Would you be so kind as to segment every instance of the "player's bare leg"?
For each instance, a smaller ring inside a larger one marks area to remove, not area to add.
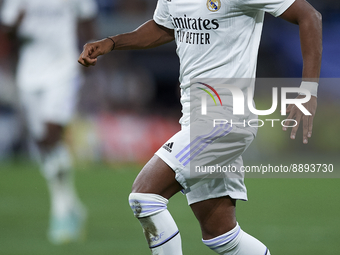
[[[133,184],[132,189],[132,193],[151,193],[160,195],[167,199],[171,198],[171,197],[184,188],[176,181],[175,177],[175,173],[165,162],[155,155],[150,160],[143,168],[136,178]]]
[[[62,138],[64,131],[64,127],[58,124],[52,123],[46,123],[45,126],[45,134],[43,138],[37,141],[37,144],[41,150],[45,151],[49,151],[50,150],[58,144],[62,139]]]
[[[146,165],[137,177],[133,185],[130,197],[130,204],[136,216],[141,222],[146,238],[153,254],[182,254],[181,246],[181,242],[176,225],[166,208],[167,201],[175,194],[182,189],[181,185],[176,181],[174,171],[159,158],[155,155]],[[192,204],[191,207],[201,226],[203,241],[207,246],[219,254],[228,255],[238,254],[241,255],[270,255],[269,251],[264,244],[246,233],[241,229],[236,220],[235,211],[236,200],[226,197],[220,197],[199,202]]]
[[[181,255],[182,253],[181,240],[179,232],[175,222],[167,209],[168,199],[178,192],[183,189],[180,184],[176,181],[174,171],[157,156],[154,156],[144,167],[137,177],[132,188],[132,192],[129,197],[129,203],[135,215],[139,220],[142,226],[147,241],[151,250],[152,254],[163,255]]]
[[[236,201],[228,196],[229,197],[223,197],[211,199],[195,203],[190,205],[194,213],[200,224],[202,233],[203,241],[208,247],[217,253],[223,255],[269,255],[270,253],[266,246],[256,239],[243,231],[238,224],[236,220],[235,211]]]
[[[61,244],[77,240],[82,237],[83,223],[86,217],[86,213],[75,191],[74,186],[72,167],[71,159],[66,145],[64,144],[63,139],[64,127],[58,124],[50,123],[45,123],[45,130],[43,138],[36,141],[39,153],[42,173],[47,182],[50,193],[51,201],[51,215],[49,233],[48,233],[50,241],[56,244]]]
[[[221,197],[207,200],[195,203],[190,205],[192,210],[194,213],[200,224],[203,239],[205,240],[213,238],[223,234],[233,229],[237,225],[235,213],[235,209],[236,201],[228,197]]]

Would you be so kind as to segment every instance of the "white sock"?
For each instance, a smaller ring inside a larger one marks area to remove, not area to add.
[[[61,218],[65,217],[69,214],[71,210],[80,205],[80,203],[75,191],[74,187],[74,183],[70,157],[67,149],[64,144],[60,143],[49,151],[41,153],[41,171],[47,182],[50,193],[51,203],[51,214],[57,218]]]
[[[168,200],[161,196],[154,194],[135,193],[131,193],[129,197],[129,203],[135,215],[139,220],[141,224],[147,241],[153,255],[182,255],[181,238],[177,226],[172,217],[167,209]]]
[[[202,240],[207,246],[218,254],[223,255],[270,255],[270,253],[266,246],[258,240],[243,231],[238,224],[235,228],[228,232],[215,238],[207,240]]]

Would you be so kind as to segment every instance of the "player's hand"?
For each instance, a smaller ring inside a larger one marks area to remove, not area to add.
[[[287,113],[289,113],[287,119],[295,119],[297,123],[297,125],[296,126],[292,128],[290,136],[291,139],[295,139],[297,131],[302,120],[303,132],[303,143],[306,144],[308,143],[308,137],[309,139],[312,135],[313,121],[315,114],[317,106],[317,99],[315,96],[311,96],[311,98],[308,102],[303,104],[303,106],[313,115],[304,115],[294,104],[287,107]],[[287,121],[283,124],[288,125],[293,124],[293,122],[291,121]],[[296,98],[303,98],[306,96],[302,95],[300,95]],[[285,127],[282,128],[285,132],[288,129]]]
[[[81,64],[86,67],[90,66],[94,66],[97,62],[97,57],[101,55],[103,55],[111,51],[113,46],[113,43],[111,39],[105,38],[105,39],[98,41],[90,43],[85,44],[83,48],[83,52],[80,55],[78,61]]]

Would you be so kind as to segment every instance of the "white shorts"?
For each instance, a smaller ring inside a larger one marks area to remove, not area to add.
[[[21,101],[26,117],[28,128],[34,139],[41,139],[45,134],[46,123],[54,123],[63,126],[67,125],[73,117],[74,109],[77,102],[77,94],[79,86],[79,81],[75,79],[72,83],[66,84],[56,84],[56,86],[45,88],[47,89],[31,90],[20,90]]]
[[[213,198],[228,196],[234,199],[247,200],[247,191],[244,182],[244,173],[239,171],[243,163],[241,155],[251,143],[255,135],[247,128],[231,127],[229,124],[217,126],[214,129],[211,124],[201,122],[197,124],[200,128],[193,129],[188,126],[183,126],[181,130],[168,140],[156,153],[161,159],[175,171],[176,175],[176,179],[184,189],[182,191],[186,196],[189,204]],[[204,171],[204,166],[218,166],[221,168],[229,167],[230,172],[221,172],[212,174]],[[197,173],[197,167],[203,171]]]

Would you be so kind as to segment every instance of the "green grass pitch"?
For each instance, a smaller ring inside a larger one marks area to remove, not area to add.
[[[139,170],[139,166],[132,165],[106,166],[102,164],[91,164],[77,168],[76,175],[76,185],[81,198],[88,208],[89,215],[87,229],[87,238],[83,242],[61,246],[54,246],[47,241],[46,234],[48,223],[48,212],[49,202],[46,184],[34,164],[21,160],[16,162],[0,163],[0,255],[78,255],[113,255],[146,255],[150,254],[139,223],[134,217],[128,204],[127,199],[133,181]],[[237,202],[237,217],[242,228],[259,239],[267,245],[273,255],[320,255],[332,255],[339,254],[340,220],[340,190],[339,185],[340,179],[246,179],[249,202]],[[178,194],[170,200],[169,209],[176,221],[182,235],[183,249],[185,255],[202,255],[215,254],[203,245],[198,224],[183,195]]]

